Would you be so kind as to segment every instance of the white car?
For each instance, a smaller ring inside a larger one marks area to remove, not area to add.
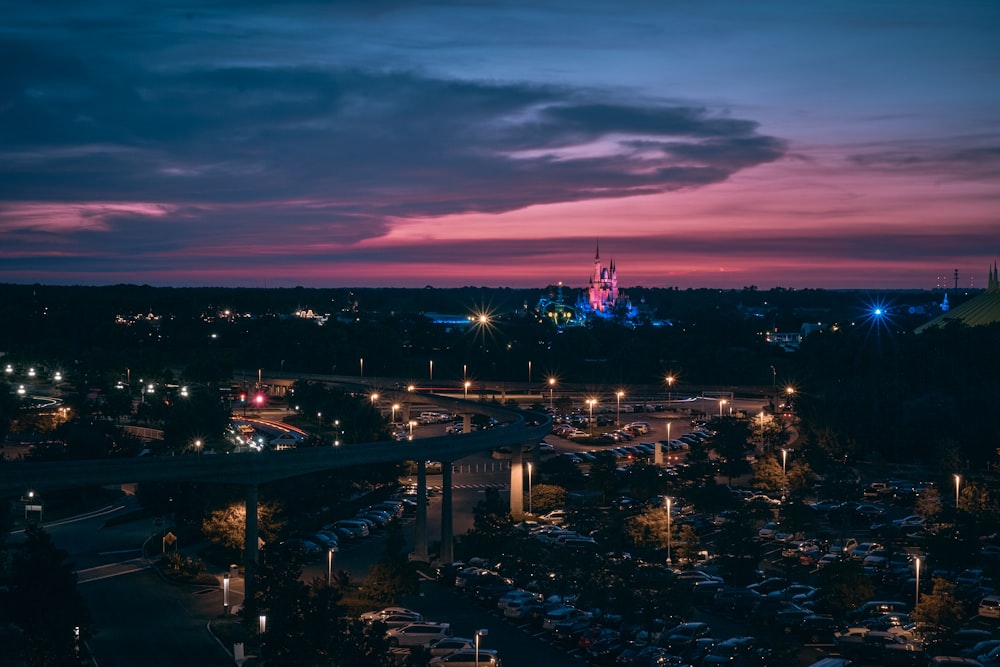
[[[385,634],[391,647],[401,646],[405,647],[426,646],[434,641],[451,635],[451,628],[449,623],[429,622],[424,621],[410,624],[400,627],[391,629]]]
[[[459,637],[445,637],[440,639],[432,641],[428,646],[428,650],[431,656],[434,657],[447,655],[456,651],[464,649],[475,649],[474,639]]]

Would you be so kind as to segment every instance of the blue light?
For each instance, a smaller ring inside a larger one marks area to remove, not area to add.
[[[876,317],[881,317],[884,313],[883,309],[879,307],[875,307],[873,311],[873,315]]]

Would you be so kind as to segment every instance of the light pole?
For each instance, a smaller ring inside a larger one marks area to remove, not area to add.
[[[266,627],[267,617],[264,613],[259,616],[259,634],[262,635],[266,632]]]
[[[377,405],[377,403],[379,399],[379,394],[375,392],[374,392],[370,395],[370,399],[372,403],[372,405]]]
[[[479,655],[480,643],[481,637],[488,635],[488,629],[483,628],[476,630],[475,635],[475,667],[479,667]]]
[[[726,399],[721,399],[719,402],[719,417],[722,418],[723,416],[723,408],[727,403]]]
[[[914,559],[915,565],[915,603],[914,607],[919,606],[920,588],[920,564],[921,560],[919,557]]]
[[[429,360],[429,380],[432,381],[433,379],[433,360]]]
[[[468,392],[471,385],[470,381],[466,380],[464,383],[464,399],[467,400],[468,398]]]
[[[230,576],[228,572],[225,572],[223,578],[223,596],[224,616],[228,616],[230,605]]]
[[[786,470],[787,458],[788,451],[787,448],[782,448],[782,469],[783,473],[782,484],[782,500],[784,500],[786,492],[787,484],[787,474]]]
[[[413,436],[413,429],[416,423],[413,419],[408,422],[409,430],[409,438],[412,442]]]
[[[665,379],[668,385],[668,404],[672,403],[672,385],[676,378],[672,375],[668,375]]]
[[[396,412],[399,410],[400,406],[398,403],[394,403],[391,407],[392,412],[391,413],[391,420],[394,425],[396,422]]]
[[[586,401],[588,405],[589,409],[588,432],[592,432],[593,428],[593,409],[596,399],[591,398]]]
[[[787,386],[785,392],[786,390],[786,407],[789,413],[793,412],[792,411],[792,398],[795,392],[795,388],[791,386]]]
[[[328,548],[327,559],[327,584],[328,588],[331,584],[332,578],[332,569],[333,557],[334,551],[332,547]]]
[[[624,396],[624,392],[620,390],[616,392],[617,407],[616,405],[616,427],[620,425],[620,408],[621,400]]]
[[[960,490],[961,476],[958,474],[954,474],[955,490],[955,494],[956,514],[959,508],[960,496]]]
[[[197,454],[200,456],[201,454],[203,444],[202,440],[198,439],[197,438],[194,442],[194,446]]]
[[[668,544],[667,545],[668,551],[667,562],[668,566],[672,564],[672,527],[671,504],[671,498],[667,497],[666,501],[667,515],[667,524],[668,528],[667,539]]]
[[[364,376],[364,359],[360,357],[359,361],[360,367],[360,373],[359,375],[362,379]]]
[[[549,377],[548,380],[550,395],[550,410],[554,409],[553,408],[553,399],[554,387],[556,383],[556,378],[552,377]]]
[[[529,359],[528,364],[528,382],[529,386],[531,384],[532,372],[532,363]]]
[[[533,514],[532,507],[532,462],[527,462],[528,478],[528,494],[529,514]]]

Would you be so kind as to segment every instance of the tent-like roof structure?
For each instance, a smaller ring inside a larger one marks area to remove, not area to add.
[[[932,327],[943,327],[953,322],[960,322],[967,326],[981,326],[1000,322],[1000,276],[996,262],[990,271],[987,289],[981,294],[972,299],[925,323],[914,330],[918,334]]]

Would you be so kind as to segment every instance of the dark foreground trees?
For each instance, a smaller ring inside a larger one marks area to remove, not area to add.
[[[31,667],[61,667],[81,664],[82,641],[88,636],[89,615],[82,597],[77,590],[74,564],[66,561],[67,553],[56,547],[48,533],[38,526],[28,526],[25,543],[12,550],[8,592],[0,595],[0,607],[3,611],[4,621],[18,628],[19,632],[12,635],[18,639],[0,650],[9,657],[18,654]]]

